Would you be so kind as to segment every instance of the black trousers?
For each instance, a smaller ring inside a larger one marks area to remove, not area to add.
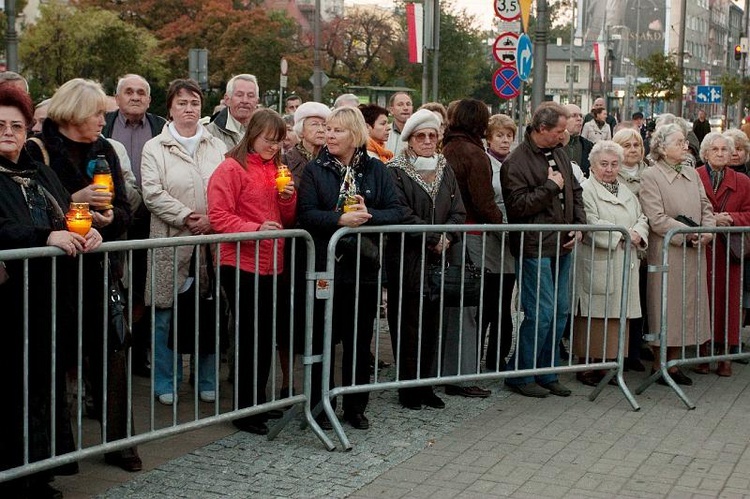
[[[418,373],[420,378],[431,377],[436,351],[438,321],[440,314],[439,303],[424,299],[421,317],[421,332],[419,327],[420,316],[419,312],[421,292],[417,291],[403,291],[399,288],[398,283],[393,283],[397,285],[388,287],[389,306],[388,315],[388,322],[394,356],[398,355],[398,372],[400,380],[416,379]],[[400,398],[407,397],[412,394],[420,393],[421,389],[399,389]],[[402,318],[399,323],[399,312]]]
[[[335,361],[334,348],[336,343],[342,342],[342,386],[360,385],[370,383],[370,347],[373,335],[374,319],[378,311],[379,287],[374,283],[360,283],[358,300],[355,294],[355,283],[337,283],[334,288],[333,307],[333,336],[331,358],[331,387],[334,386]],[[316,299],[313,329],[313,353],[319,356],[323,351],[323,342],[325,302]],[[346,394],[343,398],[343,408],[345,413],[363,413],[366,409],[369,399],[369,393]],[[322,363],[313,364],[311,404],[313,408],[320,402],[322,387]],[[356,317],[356,339],[355,336],[355,315]],[[336,401],[332,400],[333,406],[336,407]]]
[[[273,276],[259,276],[257,290],[255,282],[256,275],[230,266],[220,266],[221,284],[227,297],[230,311],[232,315],[239,309],[239,325],[236,348],[238,357],[237,373],[238,409],[255,406],[266,402],[266,388],[268,383],[272,359],[275,354],[273,342],[273,315],[278,312],[273,299]],[[234,293],[238,276],[239,278],[239,297]],[[257,296],[258,302],[256,316],[255,300]],[[255,328],[256,317],[259,324]],[[257,351],[255,345],[257,339]],[[264,419],[263,415],[258,417]]]
[[[486,343],[485,363],[488,370],[504,370],[504,359],[508,356],[512,342],[513,325],[511,311],[512,292],[515,284],[515,274],[507,273],[502,275],[498,273],[488,273],[485,278],[480,335],[483,351]],[[477,310],[476,320],[479,325],[479,310]],[[498,323],[499,312],[501,312],[501,319]],[[498,340],[500,344],[498,357]],[[501,288],[501,275],[502,277],[502,291]]]

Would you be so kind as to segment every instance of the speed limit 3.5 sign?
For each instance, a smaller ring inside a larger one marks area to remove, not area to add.
[[[495,0],[495,10],[496,16],[500,18],[501,20],[509,22],[517,20],[521,15],[521,8],[519,0]]]

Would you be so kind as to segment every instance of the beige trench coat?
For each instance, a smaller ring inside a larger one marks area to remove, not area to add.
[[[690,167],[683,167],[680,174],[663,162],[656,162],[654,166],[646,170],[642,176],[640,196],[642,209],[649,221],[651,232],[648,260],[649,265],[661,265],[664,237],[670,229],[685,226],[673,218],[683,214],[705,227],[716,227],[713,212],[702,183],[695,169]],[[668,254],[667,313],[667,346],[675,346],[700,344],[709,339],[710,328],[705,249],[694,247],[688,243],[683,253],[683,234],[672,237]],[[658,335],[661,328],[662,279],[660,274],[653,274],[648,281],[647,299],[650,333]],[[683,267],[683,254],[686,262]]]
[[[151,213],[150,238],[166,238],[192,235],[185,225],[185,218],[192,213],[207,214],[207,204],[206,191],[209,179],[218,165],[223,161],[226,147],[222,141],[203,130],[195,156],[191,156],[175,139],[166,125],[161,134],[148,141],[144,146],[141,167],[143,200]],[[173,306],[173,267],[177,265],[176,289],[181,290],[189,275],[193,247],[179,247],[176,253],[176,262],[172,248],[155,249],[152,254],[155,261],[155,289],[151,289],[151,255],[149,255],[146,284],[146,303],[150,304],[153,292],[154,305],[162,309]],[[204,266],[200,279],[203,285],[208,284]]]
[[[620,315],[625,252],[630,251],[627,319],[641,317],[641,309],[639,297],[639,271],[640,263],[637,257],[635,247],[630,243],[625,248],[622,233],[601,231],[587,233],[577,255],[578,263],[576,274],[576,294],[579,300],[579,315],[586,317],[618,319]],[[616,197],[592,177],[584,183],[582,196],[588,225],[620,225],[637,232],[642,238],[640,248],[647,248],[649,232],[648,222],[635,195],[621,183]]]

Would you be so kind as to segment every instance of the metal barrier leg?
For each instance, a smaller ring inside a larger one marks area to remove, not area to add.
[[[616,369],[610,370],[599,383],[591,393],[588,398],[593,402],[598,396],[604,388],[604,387],[608,385],[611,379],[615,378],[620,389],[627,400],[630,404],[634,411],[639,411],[640,407],[624,380],[622,367],[621,366]]]
[[[661,377],[665,380],[665,381],[689,409],[695,409],[695,405],[687,396],[672,378],[669,374],[668,369],[672,364],[668,363],[659,370],[657,370],[648,377],[636,390],[636,394],[641,394],[651,385]]]

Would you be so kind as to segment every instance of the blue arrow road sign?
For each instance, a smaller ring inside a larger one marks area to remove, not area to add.
[[[722,103],[722,86],[718,85],[701,85],[696,87],[696,100],[698,103],[711,104],[718,104]]]
[[[530,38],[527,34],[523,34],[519,37],[516,52],[516,66],[520,79],[527,82],[531,74],[532,64],[532,43]]]

